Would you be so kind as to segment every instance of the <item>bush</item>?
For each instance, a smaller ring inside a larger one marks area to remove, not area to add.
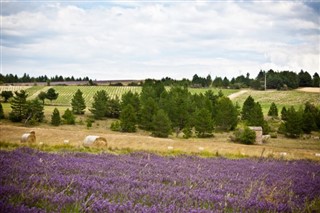
[[[235,131],[234,133],[235,137],[235,141],[240,143],[249,145],[254,144],[256,137],[256,132],[247,127],[243,128],[245,129],[240,129]]]
[[[64,119],[64,123],[67,124],[69,124],[74,125],[75,123],[75,118],[71,110],[69,110],[69,107],[65,112],[63,116],[61,117]]]
[[[118,120],[113,122],[112,122],[110,127],[112,131],[121,131],[121,126],[119,121]]]

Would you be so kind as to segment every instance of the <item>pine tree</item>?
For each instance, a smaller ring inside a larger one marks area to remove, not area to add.
[[[5,118],[2,104],[0,102],[0,119],[4,119]]]
[[[302,118],[301,113],[298,112],[300,111],[296,111],[293,106],[289,108],[287,112],[287,119],[285,122],[285,131],[287,136],[290,137],[295,138],[299,137],[302,132]]]
[[[254,99],[250,96],[248,96],[248,97],[243,104],[242,110],[241,115],[242,113],[242,120],[250,120],[251,116],[251,113],[255,105],[255,103]]]
[[[211,113],[206,109],[204,108],[202,109],[197,109],[195,113],[194,121],[196,133],[198,137],[211,137],[214,128],[213,126],[213,122],[211,117]]]
[[[55,89],[51,88],[47,91],[46,96],[46,98],[50,100],[52,103],[52,100],[56,100],[58,97],[59,93],[56,93]]]
[[[278,109],[275,103],[273,101],[268,112],[268,116],[277,117],[278,117]]]
[[[281,111],[281,119],[285,121],[286,119],[287,121],[287,110],[285,106],[284,105]]]
[[[37,123],[38,122],[42,122],[44,118],[44,107],[43,105],[37,97],[36,99],[29,101],[27,101],[27,110],[26,119],[26,123],[33,125]]]
[[[114,99],[110,99],[108,102],[108,107],[109,109],[107,110],[107,114],[106,116],[110,118],[119,118],[121,109],[121,107],[120,101],[117,95]]]
[[[94,116],[95,119],[101,119],[107,115],[108,113],[108,105],[109,97],[105,90],[101,90],[96,92],[93,98],[94,99],[92,104],[92,108],[90,110]]]
[[[59,110],[56,108],[55,108],[52,114],[51,119],[51,124],[55,126],[59,126],[61,122],[61,119]]]
[[[152,98],[150,97],[142,104],[140,112],[141,117],[140,122],[140,127],[148,131],[152,130],[154,126],[153,123],[153,116],[157,113],[158,109],[158,107],[156,101]]]
[[[2,90],[1,95],[5,100],[4,101],[5,103],[9,101],[8,100],[12,97],[14,96],[12,95],[14,95],[12,91],[3,91]]]
[[[71,101],[72,108],[72,112],[75,114],[84,114],[85,108],[86,108],[85,101],[82,95],[83,95],[83,94],[79,88],[74,95]]]
[[[45,100],[47,97],[47,93],[43,91],[41,91],[38,95],[38,97],[43,103],[44,106]]]
[[[152,123],[153,127],[152,134],[157,137],[167,138],[171,132],[171,122],[168,116],[165,112],[165,111],[161,109],[157,111],[157,113],[153,116],[153,120]]]
[[[64,120],[65,124],[73,124],[71,125],[75,124],[75,118],[71,110],[69,110],[69,107],[64,113],[62,116],[62,117]]]
[[[233,104],[231,100],[227,97],[223,97],[219,98],[217,106],[217,111],[215,115],[214,116],[215,123],[220,129],[230,131],[228,130],[233,130],[237,126],[238,120],[238,113],[236,108]]]
[[[121,130],[124,132],[134,132],[136,131],[136,127],[137,121],[136,115],[134,107],[130,104],[129,104],[125,106],[124,107],[120,115],[120,120]]]
[[[14,122],[18,122],[22,121],[22,119],[26,118],[27,113],[28,109],[27,104],[27,100],[26,100],[28,95],[25,90],[20,90],[22,91],[16,91],[12,101],[11,104],[12,111],[9,114],[9,119]]]

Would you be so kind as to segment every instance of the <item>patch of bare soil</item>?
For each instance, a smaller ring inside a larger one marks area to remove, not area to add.
[[[241,90],[241,91],[234,93],[228,96],[228,97],[232,100],[243,94],[247,93],[249,91],[247,90]]]
[[[316,87],[306,87],[297,89],[299,91],[307,92],[314,93],[320,93],[320,88]]]

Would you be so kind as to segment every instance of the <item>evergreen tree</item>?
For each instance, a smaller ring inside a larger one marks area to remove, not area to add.
[[[0,102],[0,119],[4,119],[5,118],[2,104]]]
[[[121,109],[121,106],[120,101],[118,96],[117,95],[114,99],[110,99],[108,102],[108,107],[109,109],[107,111],[107,117],[114,118],[119,118]]]
[[[38,98],[42,101],[43,105],[45,104],[45,100],[47,97],[47,93],[43,91],[42,91],[38,94]]]
[[[211,137],[214,128],[213,126],[213,122],[211,117],[211,113],[206,109],[197,109],[195,113],[195,121],[194,121],[196,133],[198,137]]]
[[[64,123],[67,124],[71,124],[71,125],[75,124],[75,117],[72,112],[73,111],[69,110],[69,107],[64,113],[62,116],[63,120],[64,118]]]
[[[141,115],[140,122],[140,127],[148,131],[152,130],[154,126],[153,123],[153,119],[158,110],[158,106],[156,102],[153,98],[149,97],[143,104],[141,107],[140,114]]]
[[[153,119],[152,123],[153,127],[152,134],[157,137],[160,137],[167,138],[171,132],[171,122],[168,116],[165,112],[165,111],[161,109],[157,111],[153,117]]]
[[[36,124],[38,122],[42,122],[44,118],[44,111],[43,113],[44,107],[43,105],[38,98],[35,99],[30,101],[27,101],[27,110],[26,119],[26,123],[28,123],[32,125]]]
[[[278,117],[278,109],[275,103],[273,101],[268,112],[268,116],[277,117]]]
[[[293,106],[289,108],[287,112],[287,119],[285,122],[285,131],[287,136],[290,137],[295,138],[299,137],[302,132],[302,118],[301,113],[298,112],[300,111],[296,111]]]
[[[281,111],[281,119],[285,121],[286,119],[287,121],[287,110],[285,106],[284,105]]]
[[[310,131],[314,131],[318,130],[317,124],[317,120],[319,111],[318,108],[309,102],[306,102],[305,104],[305,108],[303,114],[303,124],[302,128],[305,133],[309,134],[312,132]]]
[[[46,96],[46,98],[50,100],[52,103],[52,100],[56,100],[58,97],[59,93],[56,92],[55,89],[51,88],[47,91]]]
[[[11,91],[3,91],[2,90],[1,95],[4,99],[5,104],[7,101],[8,103],[8,101],[12,96],[13,98],[13,92]]]
[[[242,113],[242,120],[250,120],[251,118],[252,110],[254,109],[255,103],[254,99],[250,96],[249,95],[243,104],[241,115]]]
[[[83,94],[79,88],[74,95],[71,101],[72,111],[75,114],[84,114],[85,108],[86,108],[85,101],[82,95],[83,95]]]
[[[137,121],[136,115],[134,107],[130,104],[129,104],[125,106],[124,107],[120,115],[120,122],[121,130],[124,132],[134,132],[136,131],[136,127]]]
[[[61,119],[59,110],[56,108],[55,108],[52,114],[51,119],[51,124],[55,126],[59,126],[61,122]]]
[[[94,116],[95,119],[101,119],[107,115],[109,113],[108,110],[109,109],[108,106],[109,97],[105,90],[101,90],[96,92],[93,98],[92,108],[90,110]]]
[[[27,113],[28,109],[27,104],[27,100],[26,100],[28,95],[25,90],[19,90],[21,91],[16,91],[12,101],[11,104],[12,111],[9,114],[9,119],[14,122],[19,122],[26,118]]]
[[[222,97],[218,99],[217,109],[218,109],[215,116],[214,117],[215,123],[217,127],[223,130],[229,131],[230,130],[234,130],[237,125],[238,121],[238,113],[236,108],[233,104],[231,100],[227,97]]]
[[[121,104],[121,109],[124,109],[127,105],[131,104],[129,105],[133,106],[135,112],[139,112],[140,110],[140,101],[139,94],[137,93],[133,93],[130,91],[127,92],[122,95]]]
[[[318,73],[316,73],[318,72],[314,73],[313,78],[313,87],[320,87],[320,78]]]

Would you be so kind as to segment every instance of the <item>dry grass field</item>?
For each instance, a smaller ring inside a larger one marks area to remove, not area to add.
[[[32,130],[36,132],[37,141],[34,147],[39,147],[43,144],[50,146],[63,146],[66,139],[71,147],[78,148],[82,148],[82,142],[86,135],[97,135],[107,138],[108,150],[103,151],[118,150],[148,151],[160,154],[194,154],[207,157],[216,156],[223,156],[232,158],[251,157],[266,157],[290,159],[307,159],[320,160],[319,154],[320,152],[320,140],[312,138],[306,140],[292,139],[288,139],[280,136],[275,139],[271,139],[266,143],[262,145],[243,145],[230,142],[229,137],[232,133],[216,133],[214,138],[201,139],[197,138],[185,139],[172,137],[167,139],[151,137],[148,133],[141,131],[133,134],[113,132],[106,128],[110,121],[101,121],[94,123],[93,128],[87,129],[84,125],[70,126],[66,125],[58,127],[53,127],[48,125],[44,125],[30,128],[3,123],[0,124],[0,142],[17,144],[21,145],[20,140],[21,135]]]

